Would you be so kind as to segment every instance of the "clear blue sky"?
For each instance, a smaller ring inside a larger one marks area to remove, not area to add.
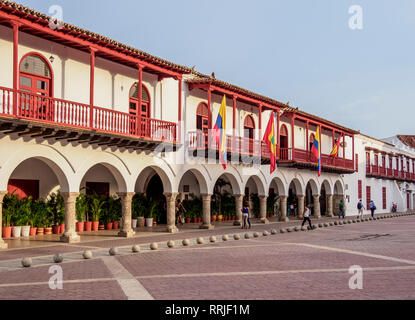
[[[18,0],[18,2],[47,14],[50,6],[56,4],[63,6],[64,21],[104,35],[179,64],[191,67],[195,64],[198,71],[208,74],[214,71],[217,78],[227,81],[291,105],[378,138],[382,138],[398,134],[415,134],[415,0],[312,0],[287,0],[283,1],[269,0],[154,0],[148,1],[138,0]],[[363,30],[350,30],[348,26],[350,15],[347,10],[354,3],[363,7]]]

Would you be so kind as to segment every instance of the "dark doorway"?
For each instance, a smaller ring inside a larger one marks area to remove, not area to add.
[[[86,193],[87,195],[91,195],[95,193],[102,196],[109,197],[110,195],[110,185],[109,183],[95,182],[86,182]]]
[[[152,199],[158,203],[157,209],[156,211],[157,217],[154,217],[154,220],[159,224],[167,224],[167,216],[166,199],[164,195],[164,190],[162,181],[158,174],[155,174],[150,180],[147,187],[146,191],[146,195],[147,199]]]

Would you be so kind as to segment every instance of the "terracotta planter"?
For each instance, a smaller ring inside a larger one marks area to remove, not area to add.
[[[76,232],[84,232],[85,224],[84,222],[77,222],[76,225]]]
[[[44,235],[44,228],[37,228],[37,235]]]
[[[92,224],[92,231],[98,231],[99,229],[99,221],[93,221]]]
[[[53,226],[52,229],[53,234],[59,234],[60,232],[60,226],[59,225],[57,226]]]
[[[221,222],[222,220],[223,222],[223,215],[218,215],[217,217],[217,221]]]
[[[36,236],[37,232],[37,228],[35,226],[34,228],[30,228],[30,232],[29,235],[32,236]]]
[[[61,234],[65,233],[65,224],[61,224],[60,227],[60,232]]]
[[[92,223],[91,221],[87,221],[84,223],[84,227],[86,232],[90,232],[92,229]]]
[[[105,225],[99,225],[98,230],[103,231],[101,230],[105,230]]]
[[[216,215],[212,215],[211,219],[213,223],[214,222],[217,220],[217,216]]]
[[[105,227],[106,230],[112,230],[113,228],[113,223],[111,222],[112,223],[107,223]]]
[[[140,227],[144,227],[145,225],[145,218],[143,217],[138,217],[137,220],[137,226]]]
[[[44,228],[44,234],[47,235],[51,235],[52,233],[52,228],[50,227],[46,228]]]
[[[153,226],[157,226],[157,222],[154,221],[153,224]]]
[[[234,221],[236,221],[236,216],[233,216],[232,219]]]
[[[186,218],[185,221],[185,223],[189,224],[191,221],[191,219],[190,218]]]
[[[6,239],[11,238],[11,236],[12,228],[10,227],[3,227],[2,230],[2,238]]]
[[[113,229],[115,230],[119,229],[119,222],[118,221],[114,221],[113,224]]]
[[[193,223],[197,223],[198,222],[198,218],[193,218]]]
[[[198,223],[202,223],[203,220],[200,216],[198,219]]]

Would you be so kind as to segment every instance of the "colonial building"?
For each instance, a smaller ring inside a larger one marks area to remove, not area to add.
[[[361,135],[356,131],[261,95],[154,56],[92,32],[64,23],[58,27],[45,15],[12,2],[0,0],[0,9],[0,153],[0,202],[10,190],[16,190],[23,197],[45,198],[52,192],[60,190],[65,199],[65,217],[66,231],[62,237],[65,242],[80,241],[75,229],[75,200],[86,187],[108,195],[116,194],[122,199],[123,215],[119,236],[130,237],[134,234],[131,224],[131,199],[135,193],[151,193],[166,204],[164,219],[168,232],[175,232],[175,201],[190,192],[203,197],[203,228],[212,228],[210,203],[215,185],[220,178],[230,183],[229,190],[235,198],[236,224],[240,224],[243,196],[255,193],[260,197],[260,219],[266,224],[266,202],[270,192],[279,195],[280,220],[289,220],[290,205],[295,206],[297,217],[301,217],[305,204],[313,204],[315,218],[336,213],[340,199],[353,208],[357,199],[364,197],[359,188],[366,186],[367,197],[379,197],[380,180],[386,185],[387,204],[403,193],[399,188],[399,181],[408,181],[404,169],[399,169],[399,174],[381,171],[377,174],[363,163],[366,152],[383,154],[396,155],[396,149],[393,145]],[[228,164],[225,171],[218,159],[218,148],[209,130],[213,129],[224,94],[227,99],[226,135]],[[273,114],[277,139],[277,170],[270,175],[270,151],[262,140],[266,125]],[[321,134],[322,174],[317,176],[317,162],[310,150],[318,128]],[[338,139],[342,140],[338,157],[329,156]],[[414,174],[412,157],[409,165]],[[5,246],[0,236],[0,246]]]

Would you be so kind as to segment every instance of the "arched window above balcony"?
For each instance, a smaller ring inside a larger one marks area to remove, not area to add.
[[[138,83],[136,83],[131,87],[129,97],[129,108],[130,114],[138,116],[140,115],[140,109],[138,108],[139,100],[139,94]],[[147,89],[143,84],[142,86],[142,94],[141,113],[141,117],[144,118],[150,118],[151,116],[151,104],[150,97],[149,93]]]
[[[209,112],[208,105],[205,103],[203,102],[198,105],[196,113],[196,125],[197,129],[202,131],[206,131],[210,128],[208,128],[209,120],[208,122],[209,116]]]
[[[23,57],[20,63],[19,86],[20,90],[36,95],[40,96],[44,96],[48,97],[52,95],[52,88],[53,80],[51,67],[46,59],[41,55],[37,53],[29,53]]]

